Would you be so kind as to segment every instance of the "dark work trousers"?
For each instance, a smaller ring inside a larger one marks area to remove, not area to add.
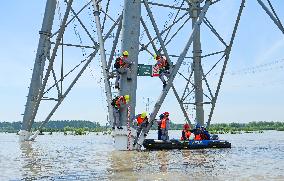
[[[161,140],[162,133],[160,125],[158,127],[158,140]]]

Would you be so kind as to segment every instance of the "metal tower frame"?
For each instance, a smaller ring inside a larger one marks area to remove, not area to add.
[[[210,125],[225,72],[242,13],[245,6],[245,0],[241,0],[240,6],[232,34],[229,43],[226,43],[222,37],[206,17],[206,12],[211,6],[222,1],[220,0],[182,0],[181,6],[170,5],[142,0],[124,0],[124,7],[123,11],[116,20],[107,13],[110,0],[108,0],[105,10],[100,6],[101,0],[91,0],[76,13],[72,7],[73,0],[66,1],[66,10],[59,29],[52,34],[52,30],[57,0],[47,0],[46,6],[35,63],[24,115],[22,127],[20,134],[21,140],[25,140],[34,139],[38,133],[31,137],[31,129],[41,101],[47,99],[43,96],[53,88],[56,88],[58,92],[58,97],[49,99],[57,102],[42,124],[38,129],[41,129],[50,119],[64,99],[68,94],[99,51],[100,51],[100,57],[108,106],[108,110],[110,122],[113,122],[113,112],[111,104],[112,96],[112,90],[110,80],[113,76],[111,69],[111,65],[114,58],[121,34],[121,51],[129,50],[129,57],[134,63],[132,67],[132,81],[127,81],[125,76],[121,76],[119,96],[128,94],[132,97],[129,106],[131,108],[130,117],[135,116],[137,80],[138,56],[140,52],[145,51],[151,55],[155,54],[163,54],[167,59],[172,68],[170,76],[167,82],[167,86],[163,89],[150,116],[150,123],[145,131],[139,136],[138,145],[142,145],[146,135],[153,124],[156,116],[160,109],[171,87],[187,121],[191,123],[186,110],[185,106],[190,104],[196,106],[196,122],[204,126],[204,110],[203,105],[208,104],[212,105],[206,125]],[[58,50],[60,46],[70,46],[82,48],[88,48],[92,50],[90,54],[76,66],[57,80],[54,69],[54,63]],[[63,42],[63,37],[65,30],[74,19],[77,20],[90,39],[93,44],[92,46],[68,44]],[[200,27],[203,22],[225,47],[222,51],[214,52],[206,55],[202,55],[200,36]],[[191,18],[192,20],[192,31],[180,55],[174,55],[170,54],[167,48],[168,45]],[[173,22],[163,30],[159,30],[157,23],[149,5],[174,9],[177,10]],[[95,21],[97,30],[97,42],[78,15],[92,3],[93,4]],[[256,0],[281,31],[284,35],[284,28],[273,7],[270,1],[268,1],[271,10],[260,0]],[[215,92],[209,87],[208,74],[224,60],[218,84]],[[212,67],[208,72],[204,72],[202,65],[202,58],[219,54],[224,54]],[[69,74],[81,65],[83,65],[79,72],[75,77],[64,93],[62,89],[62,83]],[[180,97],[177,90],[173,83],[177,74],[181,75],[186,81],[184,91]],[[184,59],[192,59],[192,69],[188,78],[178,71],[184,62]],[[115,137],[120,137],[124,138],[116,141],[116,144],[125,144],[129,140],[127,131],[114,132]],[[116,29],[111,48],[109,57],[107,61],[105,43],[115,29]],[[141,4],[143,4],[154,30],[154,36],[147,25],[146,18],[141,13]],[[140,22],[149,40],[148,44],[143,44],[139,39],[140,33]],[[120,119],[124,127],[126,127],[128,118],[127,110],[122,110]],[[105,34],[105,23],[107,18],[111,20],[113,24]],[[169,37],[171,31],[173,27],[182,21],[184,21],[180,27]],[[51,74],[55,82],[51,87],[47,88],[47,82]],[[193,57],[187,57],[188,50],[193,43]],[[194,92],[195,97],[194,102],[188,102],[188,97]],[[205,94],[203,88],[205,84],[210,95]],[[44,69],[46,60],[49,62],[46,71]],[[178,58],[176,62],[170,61],[174,58]],[[56,36],[55,42],[50,41]],[[120,149],[127,149],[123,145]],[[209,101],[204,101],[205,96]],[[74,14],[70,19],[70,13]],[[191,81],[193,75],[194,82]],[[184,14],[179,16],[182,11]],[[100,15],[104,15],[103,19]],[[159,46],[154,42],[158,42]]]
[[[100,49],[101,50],[102,68],[104,71],[104,76],[108,77],[107,73],[111,63],[106,64],[105,59],[104,48],[103,50],[104,43],[111,35],[114,29],[118,26],[119,30],[121,26],[122,15],[120,15],[110,28],[103,38],[102,37],[101,29],[99,21],[99,14],[97,6],[94,5],[94,14],[97,27],[98,41],[100,44],[95,41],[89,31],[80,19],[78,15],[91,4],[91,0],[76,13],[72,7],[73,0],[66,1],[66,10],[63,18],[60,24],[60,28],[52,34],[51,32],[57,1],[55,0],[47,0],[44,18],[42,28],[40,32],[41,35],[34,67],[31,84],[29,90],[22,127],[19,133],[21,141],[35,139],[38,134],[40,129],[47,123],[69,93],[78,80],[89,65]],[[67,46],[83,48],[89,48],[94,50],[88,56],[63,76],[57,80],[53,66],[58,49],[61,44],[62,47]],[[92,46],[88,46],[62,43],[63,35],[65,30],[75,18],[76,18],[91,40],[95,44]],[[40,104],[44,100],[54,100],[57,102],[40,126],[35,134],[31,137],[31,129]],[[82,66],[79,72],[71,82],[64,93],[61,85],[61,91],[59,84],[63,82],[66,77],[76,69],[80,66]],[[111,95],[109,82],[107,77],[105,80],[105,87],[109,111],[112,112],[112,106],[110,106]],[[48,93],[53,87],[56,87],[58,91],[58,98],[45,98],[44,95]],[[46,85],[51,73],[54,79],[55,84],[46,89]],[[48,59],[48,65],[45,74],[43,79],[44,69],[44,62]],[[51,38],[56,36],[56,41],[52,43]],[[73,17],[68,20],[71,11],[73,13]],[[109,114],[110,120],[113,120],[113,115]],[[54,44],[53,51],[50,50],[52,44]],[[95,0],[92,2],[97,5],[100,1],[96,2]],[[106,12],[103,13],[107,16]],[[50,56],[50,52],[52,52]]]
[[[198,8],[203,1],[193,0],[191,2],[187,1],[192,11],[193,31],[187,44],[183,51],[179,57],[173,69],[170,77],[168,81],[168,84],[161,94],[154,108],[150,117],[150,123],[145,131],[141,133],[139,138],[138,145],[141,146],[147,134],[150,129],[161,106],[170,88],[172,87],[175,94],[178,98],[174,87],[172,83],[184,58],[185,58],[187,51],[193,41],[193,69],[190,75],[190,78],[194,71],[194,83],[184,77],[188,81],[185,90],[184,90],[182,98],[178,100],[181,106],[186,103],[183,102],[190,93],[195,90],[195,102],[191,104],[196,105],[196,113],[197,123],[204,125],[204,119],[203,104],[210,104],[212,105],[209,116],[208,115],[207,127],[209,127],[211,122],[214,111],[224,75],[231,51],[236,34],[238,26],[240,21],[241,15],[245,6],[245,0],[242,0],[229,44],[227,44],[212,25],[209,20],[205,16],[208,7],[220,1],[213,1],[207,0],[200,13],[200,8]],[[226,47],[224,51],[216,52],[207,55],[201,56],[200,33],[200,25],[203,21],[210,30],[214,33],[221,43]],[[215,94],[213,95],[208,83],[206,77],[216,66],[224,57],[224,61],[221,73]],[[202,67],[200,58],[222,53],[223,53],[222,58],[216,62],[210,70],[205,74]],[[273,13],[267,8],[261,0],[257,0],[258,2],[282,32],[283,32],[283,28],[282,24],[275,11],[270,1],[271,0],[267,0]],[[149,15],[156,32],[162,48],[167,58],[169,57],[161,39],[156,28],[155,22],[151,14],[148,4],[149,4],[147,0],[144,0],[144,3]],[[210,94],[210,97],[203,93],[202,86],[202,80],[204,80]],[[185,93],[188,88],[189,83],[193,85],[193,89],[185,96]],[[203,102],[203,95],[210,99],[210,102]],[[199,15],[198,20],[197,19],[196,14]],[[157,3],[154,4],[158,5]]]

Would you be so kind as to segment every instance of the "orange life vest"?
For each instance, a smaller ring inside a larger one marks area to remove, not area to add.
[[[185,131],[185,135],[188,140],[191,134],[191,132],[189,131]]]
[[[199,141],[202,140],[201,135],[202,134],[196,134],[195,137],[194,141],[195,140]]]
[[[141,116],[140,114],[137,118],[137,121],[138,125],[141,125],[142,123],[145,119],[146,118],[141,118]]]
[[[167,118],[163,118],[161,122],[161,129],[166,129],[166,124],[168,123],[166,123],[168,119]]]

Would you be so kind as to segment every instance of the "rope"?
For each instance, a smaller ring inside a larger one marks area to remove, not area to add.
[[[131,142],[130,144],[131,139],[131,135],[130,122],[131,121],[130,118],[130,106],[129,104],[127,111],[127,115],[128,119],[127,124],[128,137],[128,141],[127,148],[129,150],[131,150]]]

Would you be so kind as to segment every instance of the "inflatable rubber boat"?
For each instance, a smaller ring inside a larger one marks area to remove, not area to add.
[[[221,140],[204,140],[198,141],[192,140],[186,141],[176,140],[174,139],[166,141],[161,140],[149,139],[145,139],[143,143],[143,145],[146,149],[151,150],[161,150],[180,149],[196,149],[215,148],[231,148],[231,143],[227,142],[229,141]]]

